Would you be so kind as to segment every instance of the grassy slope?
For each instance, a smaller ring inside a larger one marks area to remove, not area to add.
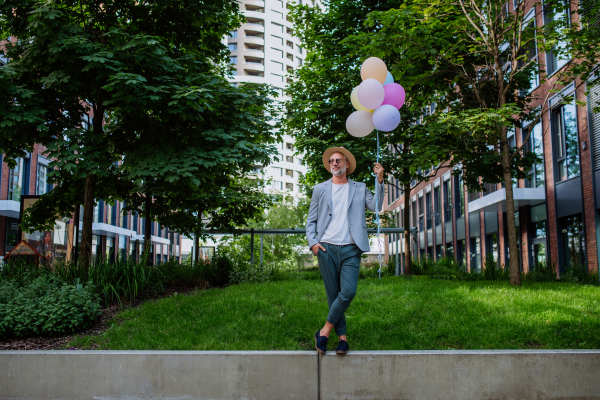
[[[505,349],[528,348],[600,348],[600,287],[560,283],[527,283],[517,288],[510,287],[507,282],[460,282],[420,279],[386,278],[359,280],[358,293],[347,312],[348,334],[351,349],[387,350],[396,349]],[[198,292],[189,296],[175,296],[126,311],[119,315],[109,330],[99,337],[80,337],[67,346],[85,348],[96,342],[103,349],[203,350],[278,350],[314,349],[313,334],[323,323],[328,311],[322,281],[284,281],[255,284],[247,284]],[[337,346],[337,338],[332,334],[330,348]]]

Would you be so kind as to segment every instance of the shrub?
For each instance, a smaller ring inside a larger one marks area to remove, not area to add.
[[[98,296],[94,292],[94,288],[90,282],[85,285],[78,283],[74,285],[68,284],[48,274],[41,274],[24,285],[20,285],[17,280],[4,280],[0,282],[0,337],[22,337],[32,335],[51,335],[68,334],[89,327],[101,313],[101,309]]]

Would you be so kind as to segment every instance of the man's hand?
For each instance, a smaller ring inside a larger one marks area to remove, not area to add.
[[[325,252],[326,251],[325,248],[318,243],[311,247],[311,252],[312,250],[315,256],[316,256],[318,252],[319,249]]]
[[[377,179],[379,183],[383,183],[383,176],[384,170],[380,163],[374,163],[374,168],[373,170],[376,175],[377,175]]]

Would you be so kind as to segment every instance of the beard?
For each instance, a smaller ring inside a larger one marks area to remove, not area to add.
[[[332,169],[331,172],[334,176],[341,176],[345,174],[346,172],[346,166],[340,166],[338,170],[336,171]]]

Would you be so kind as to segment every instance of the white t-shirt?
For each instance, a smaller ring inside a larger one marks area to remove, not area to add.
[[[332,186],[332,218],[320,241],[337,245],[355,244],[350,232],[348,219],[349,201],[349,183],[338,185],[332,183],[331,188]]]

